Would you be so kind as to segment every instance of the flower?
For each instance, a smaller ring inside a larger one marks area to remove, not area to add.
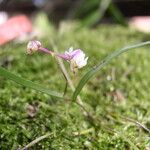
[[[42,47],[42,45],[40,41],[32,40],[33,41],[29,41],[27,45],[27,54],[31,54],[36,51],[38,51],[38,50],[43,52],[46,53],[47,53],[53,56],[55,53],[52,51],[46,48]]]
[[[41,42],[34,40],[33,41],[29,41],[27,45],[27,54],[31,54],[36,51],[40,49],[39,48],[43,45],[41,45]]]
[[[67,52],[66,50],[64,54],[55,53],[55,52],[43,47],[42,46],[41,42],[40,41],[32,40],[34,41],[29,41],[27,45],[27,53],[30,54],[31,54],[36,51],[41,51],[45,53],[50,54],[52,56],[56,56],[65,60],[69,62],[70,63],[70,67],[73,72],[76,73],[78,70],[79,69],[87,65],[87,63],[88,57],[85,58],[85,53],[80,49],[73,50],[73,47],[69,48],[69,49]]]
[[[73,50],[72,46],[68,51],[65,51],[65,55],[67,59],[70,63],[70,67],[73,72],[76,73],[78,69],[79,69],[87,65],[87,63],[88,57],[85,58],[85,54],[81,49]]]

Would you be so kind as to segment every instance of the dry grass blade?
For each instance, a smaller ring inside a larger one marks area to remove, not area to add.
[[[51,135],[53,134],[50,133],[48,133],[44,135],[39,137],[28,144],[24,147],[20,149],[20,148],[17,150],[26,150],[37,143],[46,138],[50,136]]]
[[[146,126],[139,122],[133,119],[126,117],[121,117],[124,119],[133,123],[134,123],[149,133],[150,133],[150,128],[149,130]]]

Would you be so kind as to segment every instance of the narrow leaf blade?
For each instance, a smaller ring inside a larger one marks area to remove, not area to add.
[[[73,94],[73,100],[76,100],[77,97],[86,83],[87,83],[90,78],[92,77],[100,70],[105,66],[114,58],[115,58],[125,52],[129,50],[130,50],[141,47],[147,45],[149,45],[150,43],[150,41],[146,41],[148,42],[144,42],[137,44],[129,46],[123,48],[113,52],[113,53],[109,55],[103,60],[98,64],[89,70],[81,79],[75,90]]]
[[[41,92],[49,95],[52,96],[59,98],[63,98],[63,95],[54,91],[52,91],[46,88],[41,86],[41,85],[35,83],[29,80],[27,80],[12,73],[8,71],[2,67],[0,67],[0,76],[4,77],[5,78],[13,81],[19,84],[29,88],[33,89],[37,91],[40,91]]]

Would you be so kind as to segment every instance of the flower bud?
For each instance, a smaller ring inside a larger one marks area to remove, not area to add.
[[[34,41],[36,40],[32,41],[29,41],[27,45],[27,54],[31,54],[36,51],[41,47],[41,43],[38,41]]]

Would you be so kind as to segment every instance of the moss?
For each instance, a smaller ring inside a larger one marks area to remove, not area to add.
[[[149,75],[150,69],[150,62],[149,47],[144,47],[137,50],[124,54],[113,61],[93,78],[88,83],[81,93],[82,100],[87,103],[95,116],[101,120],[99,127],[93,127],[83,115],[81,110],[77,105],[64,101],[60,101],[56,99],[21,86],[0,77],[0,149],[16,149],[24,146],[38,137],[43,135],[49,132],[53,134],[50,137],[45,139],[34,145],[31,149],[85,149],[114,149],[118,150],[129,149],[133,149],[132,145],[123,137],[125,137],[131,141],[140,149],[145,149],[148,145],[148,133],[134,124],[122,118],[123,117],[129,117],[139,121],[149,127],[150,105],[149,101],[150,97],[150,87],[149,89],[150,81]],[[75,84],[87,70],[102,59],[111,52],[124,46],[140,42],[144,40],[148,35],[140,33],[129,28],[125,28],[118,26],[101,26],[96,29],[91,30],[85,28],[78,31],[72,27],[71,30],[64,30],[62,34],[57,33],[52,35],[50,40],[54,40],[57,47],[61,52],[71,46],[83,49],[89,57],[89,64],[86,68],[81,70],[75,80]],[[53,90],[62,92],[65,86],[65,82],[53,58],[41,53],[36,53],[31,56],[25,55],[26,43],[20,44],[11,43],[0,48],[0,64],[14,73],[43,85]],[[34,106],[39,105],[34,117],[30,117],[27,110],[29,105]],[[92,127],[95,128],[92,132],[78,136],[74,136],[74,132],[86,130]],[[49,43],[49,38],[44,38],[40,41],[50,48],[54,47]],[[118,90],[124,99],[122,99],[114,96]],[[115,131],[114,135],[108,131],[110,130],[103,130],[107,127]],[[70,89],[68,95],[72,95]],[[69,69],[68,64],[66,65]]]

